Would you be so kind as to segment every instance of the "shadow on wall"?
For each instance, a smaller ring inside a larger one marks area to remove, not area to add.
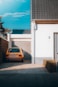
[[[0,51],[1,49],[0,56],[0,63],[1,63],[5,62],[6,52],[8,48],[8,41],[3,39],[2,37],[0,40]]]
[[[19,47],[14,44],[14,41],[12,41],[12,47]]]
[[[27,52],[24,50],[23,51],[24,55],[24,59],[27,60],[31,60],[31,55]]]
[[[23,52],[24,56],[24,60],[29,60],[31,63],[31,58],[32,58],[31,54],[30,54],[24,50],[23,49],[22,47]],[[15,45],[14,41],[12,41],[12,47],[18,47],[19,49],[19,47]]]

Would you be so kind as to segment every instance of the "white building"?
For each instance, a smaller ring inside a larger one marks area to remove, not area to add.
[[[33,41],[32,39],[33,42],[32,43],[32,50],[33,48],[32,52],[33,58],[33,63],[37,63],[42,64],[44,59],[49,59],[47,60],[56,59],[57,61],[58,57],[58,1],[56,0],[32,0],[32,28],[31,26],[32,34]]]
[[[18,47],[18,40],[20,44],[21,41],[26,41],[24,42],[30,41],[31,46],[31,50],[30,53],[31,51],[31,55],[32,57],[31,62],[34,63],[42,64],[44,59],[49,59],[49,60],[53,59],[57,59],[58,57],[58,0],[31,0],[31,34],[16,35],[11,35],[10,39],[15,42],[15,43]],[[22,46],[24,46],[28,47],[27,46],[26,44],[24,45]],[[27,51],[24,47],[23,48]],[[27,49],[30,50],[29,48]]]

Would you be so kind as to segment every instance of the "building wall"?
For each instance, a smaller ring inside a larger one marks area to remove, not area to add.
[[[12,46],[12,47],[16,47],[21,48],[23,49],[24,57],[26,60],[31,60],[31,55],[32,57],[31,52],[31,36],[29,35],[11,35],[11,39],[10,39],[12,43],[11,42]]]
[[[0,37],[0,63],[4,62],[5,60],[5,56],[8,46],[8,41]]]
[[[34,61],[37,63],[42,62],[42,60],[46,58],[47,59],[54,59],[54,32],[58,32],[58,24],[38,24],[37,26],[37,30],[35,32],[35,56],[36,60]]]
[[[21,48],[30,54],[31,54],[31,41],[18,41],[20,40],[17,41],[13,39],[12,42],[12,47],[16,47]]]

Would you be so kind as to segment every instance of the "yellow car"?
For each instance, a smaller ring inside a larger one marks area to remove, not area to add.
[[[20,48],[21,49],[15,47],[7,49],[6,56],[6,60],[15,61],[23,61],[24,57],[23,50]]]

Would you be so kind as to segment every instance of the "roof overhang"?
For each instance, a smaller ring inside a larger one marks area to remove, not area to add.
[[[32,20],[35,21],[36,24],[58,24],[58,20],[40,20],[36,19],[38,20]]]

